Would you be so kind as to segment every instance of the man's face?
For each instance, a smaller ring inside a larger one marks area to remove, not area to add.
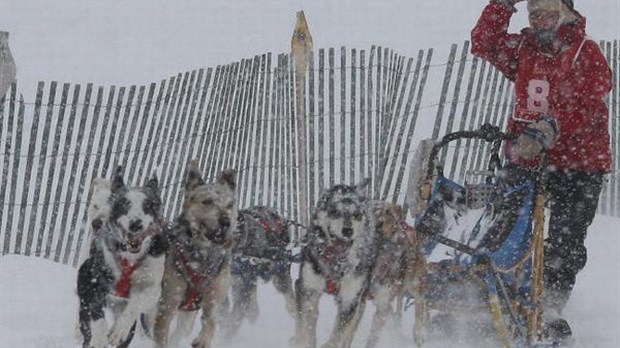
[[[551,11],[542,9],[538,9],[529,13],[529,19],[530,25],[534,30],[539,31],[543,31],[554,30],[557,26],[559,19],[560,15],[558,11]]]

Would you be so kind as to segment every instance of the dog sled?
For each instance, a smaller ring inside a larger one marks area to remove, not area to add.
[[[475,131],[462,131],[448,134],[436,143],[427,143],[424,150],[427,163],[417,186],[419,196],[408,200],[416,205],[410,208],[416,215],[414,226],[428,260],[429,267],[425,298],[429,309],[429,325],[449,335],[455,329],[452,325],[459,322],[455,316],[467,317],[480,312],[486,319],[481,322],[488,324],[482,330],[478,327],[475,331],[490,333],[497,345],[504,347],[542,347],[555,345],[545,338],[542,312],[544,213],[544,190],[542,173],[527,173],[502,165],[499,154],[503,142],[508,140],[508,136],[492,125],[485,125]],[[440,153],[456,140],[477,139],[490,145],[487,170],[468,172],[463,185],[444,175],[443,166],[439,161]]]

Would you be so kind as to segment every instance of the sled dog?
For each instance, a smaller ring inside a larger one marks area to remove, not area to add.
[[[235,188],[235,173],[232,169],[221,172],[215,183],[207,183],[203,180],[195,161],[188,166],[185,184],[185,193],[182,211],[169,231],[170,247],[167,252],[162,287],[162,292],[155,320],[154,331],[155,347],[175,347],[180,341],[191,334],[196,313],[202,308],[202,327],[198,335],[192,342],[193,348],[209,348],[214,336],[219,308],[225,299],[230,286],[230,270],[233,241],[233,233],[237,227],[237,208]],[[176,314],[178,325],[169,339],[170,324]]]
[[[370,203],[365,193],[369,180],[357,185],[336,185],[322,194],[313,212],[306,238],[306,243],[302,248],[302,257],[299,277],[295,283],[297,311],[296,333],[292,343],[298,347],[311,348],[316,347],[316,333],[319,299],[324,292],[333,295],[337,301],[338,313],[330,337],[324,347],[337,348],[349,348],[365,307],[365,295],[369,287],[377,255],[377,234],[375,230],[375,221]]]
[[[94,194],[89,209],[92,235],[90,239],[90,248],[88,256],[79,267],[77,281],[77,292],[79,299],[79,326],[83,339],[83,347],[92,348],[104,348],[109,346],[127,347],[131,341],[139,315],[154,309],[160,294],[160,285],[164,268],[164,255],[167,245],[165,235],[165,226],[161,213],[161,202],[158,190],[158,179],[154,176],[142,187],[127,187],[123,181],[123,168],[118,165],[110,182],[102,179],[95,181]],[[113,326],[109,329],[105,317],[105,310],[110,308],[114,319]]]
[[[288,248],[290,243],[289,226],[292,222],[287,220],[271,208],[263,206],[257,206],[239,211],[238,231],[236,247],[233,251],[232,272],[232,311],[229,317],[228,337],[234,335],[242,323],[243,319],[247,317],[250,322],[255,322],[258,316],[257,291],[257,282],[259,278],[266,282],[271,280],[276,290],[284,296],[287,310],[294,318],[295,314],[295,298],[290,271],[292,258],[291,252]]]
[[[427,269],[425,256],[412,227],[406,223],[402,206],[382,201],[374,201],[373,210],[376,220],[376,229],[378,236],[378,252],[367,297],[376,303],[376,311],[373,317],[370,333],[366,344],[367,348],[375,347],[378,341],[382,330],[391,315],[399,318],[404,296],[413,296],[415,300],[415,306],[416,318],[413,332],[415,341],[418,346],[422,346],[425,338],[425,321],[426,313],[425,290]],[[396,312],[392,312],[392,304],[397,300]]]

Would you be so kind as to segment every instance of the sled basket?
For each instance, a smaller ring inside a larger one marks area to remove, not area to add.
[[[510,138],[496,127],[485,124],[480,130],[450,133],[435,144],[429,158],[427,171],[420,192],[427,192],[427,197],[422,197],[424,208],[415,221],[415,227],[429,262],[428,287],[426,298],[430,308],[441,311],[462,311],[466,313],[474,307],[487,309],[493,318],[494,327],[504,347],[524,346],[533,347],[535,342],[540,343],[541,320],[540,299],[542,259],[542,241],[541,218],[534,220],[542,207],[540,200],[538,175],[510,166],[502,167],[499,152],[502,143]],[[462,184],[444,176],[442,166],[437,163],[440,150],[452,141],[465,138],[478,139],[493,143],[486,170],[469,171],[466,183]]]

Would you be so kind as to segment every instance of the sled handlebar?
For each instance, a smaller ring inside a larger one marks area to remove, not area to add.
[[[487,123],[482,125],[479,130],[467,131],[459,131],[447,134],[438,142],[433,147],[430,154],[430,158],[426,176],[428,178],[432,177],[433,172],[435,168],[435,164],[439,151],[446,145],[454,140],[465,139],[480,139],[485,141],[494,143],[494,152],[497,152],[502,141],[507,140],[511,140],[516,137],[512,134],[501,132],[499,127]]]

